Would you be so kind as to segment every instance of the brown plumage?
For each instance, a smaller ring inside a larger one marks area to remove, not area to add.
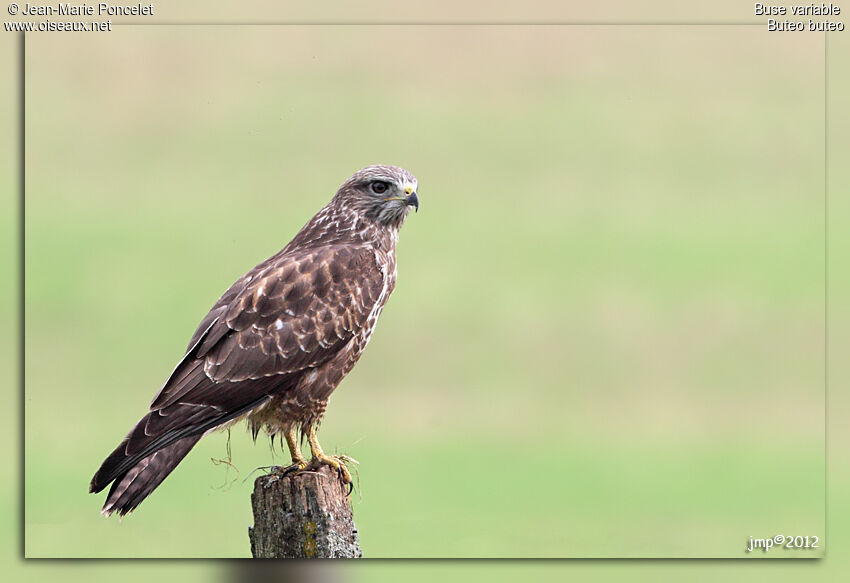
[[[295,471],[307,467],[298,444],[298,433],[307,435],[315,462],[333,465],[350,482],[350,476],[338,457],[324,455],[314,433],[332,392],[356,363],[369,340],[379,316],[396,282],[395,250],[399,229],[413,206],[418,209],[417,181],[409,172],[393,166],[370,166],[354,174],[283,250],[247,272],[226,291],[201,322],[190,341],[187,351],[151,404],[150,409],[104,462],[91,481],[90,492],[98,492],[112,484],[102,513],[129,513],[160,484],[205,433],[245,417],[255,436],[261,430],[286,436]]]

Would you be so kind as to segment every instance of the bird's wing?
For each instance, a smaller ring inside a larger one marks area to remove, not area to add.
[[[268,376],[292,374],[327,362],[344,346],[365,323],[379,297],[384,284],[384,275],[378,266],[374,252],[370,250],[338,246],[273,257],[233,285],[237,292],[228,291],[210,312],[214,317],[203,321],[185,358],[176,369],[152,403],[152,409],[158,409],[196,395],[199,383],[207,387],[212,380],[215,391],[229,392],[219,383],[258,380]]]
[[[344,347],[364,324],[380,296],[385,280],[373,251],[339,246],[274,256],[241,278],[223,296],[200,325],[187,352],[152,403],[151,408],[105,461],[92,480],[91,491],[99,491],[153,453],[203,433],[239,417],[268,401],[271,395],[297,383],[304,370],[327,362]]]

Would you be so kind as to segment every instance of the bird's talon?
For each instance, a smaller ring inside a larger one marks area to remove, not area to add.
[[[346,456],[328,456],[326,455],[321,457],[314,457],[311,465],[316,467],[316,469],[322,465],[326,465],[336,469],[344,484],[352,484],[352,477],[346,466],[346,462],[351,461],[357,464],[357,462]]]
[[[298,473],[306,469],[308,465],[306,461],[300,460],[301,461],[294,462],[288,466],[272,466],[271,472],[280,476],[278,477],[284,477],[289,475]]]

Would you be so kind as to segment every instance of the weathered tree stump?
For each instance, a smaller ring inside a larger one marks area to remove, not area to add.
[[[283,477],[272,474],[256,478],[251,499],[254,517],[254,526],[249,528],[249,536],[253,558],[356,558],[363,557],[348,497],[348,486],[343,483],[336,471],[325,465],[314,471],[306,471]]]

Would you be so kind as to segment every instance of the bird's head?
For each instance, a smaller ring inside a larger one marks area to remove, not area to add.
[[[410,173],[400,167],[380,165],[375,165],[361,169],[342,185],[336,195],[340,202],[356,210],[368,219],[383,225],[399,227],[408,215],[412,206],[418,211],[419,201],[417,193],[417,179]]]

